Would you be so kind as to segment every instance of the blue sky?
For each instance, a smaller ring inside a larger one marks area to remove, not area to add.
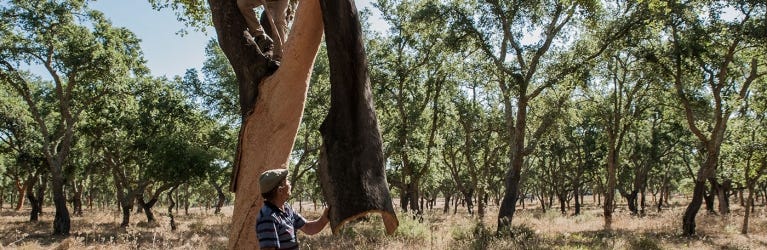
[[[114,25],[128,28],[142,40],[141,45],[147,64],[153,75],[171,77],[177,75],[183,75],[186,70],[190,68],[200,69],[205,58],[204,49],[209,39],[215,37],[215,31],[211,28],[205,33],[187,29],[189,32],[182,36],[175,33],[184,28],[183,24],[177,21],[174,13],[170,10],[166,9],[159,11],[153,10],[147,0],[100,0],[92,3],[91,8],[104,12]],[[356,0],[355,2],[360,9],[370,6],[370,0]]]
[[[91,8],[101,11],[112,21],[113,25],[127,28],[133,32],[142,40],[141,45],[147,64],[153,75],[160,76],[165,75],[169,77],[176,75],[183,75],[187,68],[201,68],[204,60],[204,46],[210,38],[215,36],[214,30],[210,29],[205,33],[195,31],[190,29],[186,35],[182,36],[175,34],[185,26],[177,21],[174,13],[169,10],[154,11],[148,1],[100,0],[92,4]]]

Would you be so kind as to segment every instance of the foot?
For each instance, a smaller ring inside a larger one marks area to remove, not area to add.
[[[267,58],[267,64],[266,69],[267,75],[272,75],[280,66],[280,62],[278,61]]]
[[[272,51],[273,47],[273,41],[269,36],[265,34],[262,34],[255,37],[254,40],[257,46],[258,46],[262,53],[267,54],[267,53]]]

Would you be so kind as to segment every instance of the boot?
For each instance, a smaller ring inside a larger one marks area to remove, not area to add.
[[[273,41],[269,36],[265,34],[262,34],[255,37],[254,40],[257,45],[263,54],[272,54],[270,53],[274,47],[273,42]]]
[[[280,66],[280,62],[272,59],[266,59],[268,60],[266,69],[267,75],[272,75]]]

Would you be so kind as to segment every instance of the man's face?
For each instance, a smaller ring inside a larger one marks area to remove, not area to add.
[[[279,187],[280,189],[280,194],[283,194],[286,200],[291,195],[291,191],[292,187],[290,181],[286,179],[284,183]]]

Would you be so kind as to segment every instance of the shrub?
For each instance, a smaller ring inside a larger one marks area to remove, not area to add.
[[[498,232],[499,238],[504,239],[504,242],[508,249],[512,246],[515,248],[524,249],[530,249],[539,248],[542,241],[536,234],[535,230],[531,226],[524,224],[513,226],[507,231]]]
[[[497,238],[495,234],[491,232],[491,230],[484,225],[484,224],[480,222],[475,225],[473,229],[473,233],[476,238],[472,241],[471,248],[474,249],[488,249],[491,243]]]
[[[205,221],[201,219],[197,219],[192,222],[191,221],[188,225],[190,232],[200,233],[205,232],[208,227],[208,225],[206,225]]]
[[[399,225],[395,233],[395,237],[400,238],[407,242],[416,242],[426,240],[429,233],[429,229],[426,223],[419,222],[413,215],[408,214],[405,216],[401,216],[399,219]]]
[[[499,237],[481,222],[477,222],[475,225],[469,228],[459,227],[454,227],[451,232],[452,237],[458,244],[457,248],[483,249],[490,249],[490,245],[498,239]]]
[[[640,236],[641,237],[636,237],[631,239],[629,243],[630,243],[630,249],[643,250],[658,250],[663,249],[657,244],[657,240],[648,237]]]

